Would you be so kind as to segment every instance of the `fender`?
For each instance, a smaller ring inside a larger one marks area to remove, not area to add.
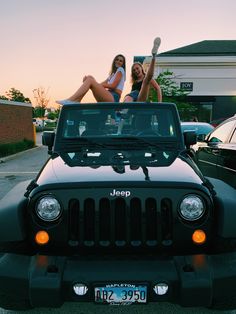
[[[236,238],[236,226],[235,228],[236,220],[236,189],[229,185],[223,181],[216,179],[207,177],[207,179],[211,182],[217,195],[214,197],[215,209],[217,210],[218,224],[218,236],[225,238]]]
[[[24,229],[25,222],[24,218],[26,210],[26,207],[28,200],[24,195],[26,191],[26,189],[30,182],[30,179],[17,184],[14,188],[9,191],[0,201],[0,243],[16,241],[22,241],[25,237],[25,227]]]

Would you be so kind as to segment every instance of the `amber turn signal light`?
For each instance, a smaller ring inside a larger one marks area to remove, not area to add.
[[[40,245],[44,245],[48,243],[49,241],[49,236],[47,232],[42,230],[40,232],[39,230],[35,236],[35,239],[36,243]]]
[[[205,243],[206,239],[206,235],[204,231],[199,229],[197,230],[195,230],[192,236],[192,239],[195,244],[201,244]]]

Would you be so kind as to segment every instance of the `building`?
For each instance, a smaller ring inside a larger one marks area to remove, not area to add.
[[[208,122],[215,119],[231,116],[236,113],[236,40],[207,40],[158,54],[155,72],[155,78],[162,72],[168,70],[173,73],[173,79],[181,89],[188,91],[187,101],[195,108],[195,112],[199,119]],[[134,61],[142,61],[145,67],[149,65],[151,57],[134,57]]]
[[[35,137],[34,132],[32,120],[32,103],[26,103],[4,100],[0,99],[0,144],[6,144],[17,143],[26,140],[34,141]]]

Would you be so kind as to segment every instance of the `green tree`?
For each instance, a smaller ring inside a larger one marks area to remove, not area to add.
[[[35,106],[37,107],[33,107],[33,117],[35,118],[40,117],[44,117],[45,111],[45,109],[39,106]]]
[[[50,112],[47,114],[47,118],[51,120],[55,120],[57,117],[56,113],[52,112]]]
[[[184,100],[188,94],[185,90],[181,89],[178,85],[174,80],[175,78],[174,73],[168,70],[165,71],[161,73],[160,73],[156,80],[160,86],[162,91],[163,101],[164,102],[170,102],[174,100]],[[157,101],[157,96],[153,89],[152,91],[151,89],[150,97],[152,101]]]
[[[6,96],[2,95],[0,95],[0,99],[5,100],[9,100]]]
[[[55,117],[57,120],[60,114],[61,108],[62,107],[58,106],[54,113],[55,115]]]
[[[18,102],[31,103],[30,99],[29,98],[24,96],[23,93],[18,90],[14,88],[11,88],[10,90],[6,92],[6,96],[0,96],[1,99],[7,100],[14,101]]]
[[[159,74],[159,75],[156,80],[160,86],[162,91],[163,100],[161,101],[166,102],[175,103],[178,109],[181,120],[188,120],[193,116],[195,115],[196,107],[191,104],[187,99],[188,92],[183,89],[181,89],[175,81],[174,82],[175,77],[174,73],[168,70],[166,70]],[[157,95],[153,88],[152,90],[151,88],[149,95],[149,100],[152,101],[157,101]]]

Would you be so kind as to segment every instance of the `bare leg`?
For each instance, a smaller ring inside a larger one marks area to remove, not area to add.
[[[80,87],[73,95],[68,98],[68,100],[79,102],[80,102],[89,90],[91,89],[92,92],[95,98],[99,103],[99,101],[110,102],[114,102],[114,99],[111,93],[107,90],[100,84],[91,76],[87,76],[84,80],[82,85]]]
[[[149,67],[142,84],[141,89],[139,93],[137,101],[146,101],[147,99],[150,87],[150,83],[152,79],[154,74],[155,62],[155,58],[159,47],[161,42],[161,39],[158,37],[154,39],[153,47],[151,52],[152,54],[152,59]]]
[[[153,56],[149,67],[142,84],[141,89],[139,93],[137,101],[146,101],[147,99],[150,87],[150,83],[153,77],[155,65],[155,56]]]

